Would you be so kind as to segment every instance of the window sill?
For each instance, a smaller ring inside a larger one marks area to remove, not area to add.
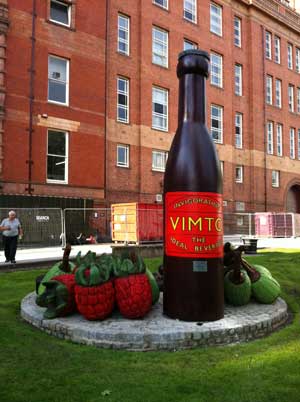
[[[218,89],[222,91],[224,91],[224,87],[223,86],[219,86],[210,82],[211,87]]]
[[[130,59],[132,58],[129,52],[129,54],[128,54],[121,52],[117,50],[116,52],[118,55],[126,57]]]
[[[219,34],[214,32],[210,30],[210,33],[218,37],[219,38],[223,38],[223,33]]]
[[[62,103],[50,100],[46,101],[50,104],[56,105],[58,106],[69,107],[69,103]]]
[[[151,128],[153,128],[151,129],[156,131],[168,133],[168,128],[167,130],[158,128],[152,126]]]
[[[197,21],[193,21],[188,19],[183,16],[183,21],[184,21],[193,25],[193,26],[197,26],[198,24],[198,22]]]
[[[237,181],[234,183],[239,184],[243,184],[243,182],[237,182]]]
[[[164,11],[168,13],[170,13],[170,12],[169,8],[167,8],[161,5],[157,4],[154,2],[152,2],[153,6],[158,7],[158,8],[163,10]]]
[[[152,167],[152,170],[150,170],[154,173],[165,173],[165,170],[163,170],[157,169]]]
[[[130,168],[130,166],[124,166],[116,164],[115,166],[118,168],[127,169],[129,170]]]
[[[130,125],[131,125],[129,121],[127,122],[121,121],[117,119],[116,118],[116,123],[117,123],[129,126]]]
[[[68,185],[68,182],[66,181],[53,180],[47,179],[46,182],[48,184],[55,184],[64,185]]]
[[[54,25],[61,28],[71,31],[76,31],[75,27],[69,26],[52,20],[48,19],[47,18],[46,22],[52,25]]]
[[[156,63],[152,61],[152,65],[156,66],[165,70],[168,70],[169,68],[169,66],[164,66]]]

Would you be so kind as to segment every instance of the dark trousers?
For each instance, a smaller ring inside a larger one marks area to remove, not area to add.
[[[17,247],[18,236],[11,236],[11,237],[3,235],[3,243],[6,260],[12,261],[16,259],[15,258]]]

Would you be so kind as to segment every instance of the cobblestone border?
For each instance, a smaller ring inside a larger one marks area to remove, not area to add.
[[[225,318],[214,322],[196,323],[169,319],[162,314],[162,297],[149,314],[142,320],[128,320],[123,318],[117,313],[107,320],[94,322],[88,321],[79,315],[50,320],[43,320],[43,308],[38,307],[35,303],[35,293],[30,293],[21,301],[21,315],[24,320],[46,332],[59,338],[82,344],[91,345],[103,348],[122,349],[138,351],[161,350],[174,350],[215,345],[222,345],[243,342],[266,336],[287,323],[288,319],[288,313],[287,306],[284,300],[280,298],[270,306],[252,302],[246,306],[236,308],[229,306],[225,306]]]

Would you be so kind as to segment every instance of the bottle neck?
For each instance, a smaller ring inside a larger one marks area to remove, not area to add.
[[[179,106],[178,121],[179,125],[182,121],[193,121],[205,124],[206,122],[206,116],[205,93],[205,77],[197,74],[185,74],[180,78],[179,83]]]

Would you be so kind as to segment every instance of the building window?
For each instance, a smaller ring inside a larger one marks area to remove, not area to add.
[[[300,160],[300,129],[298,129],[298,160]]]
[[[271,121],[267,122],[267,153],[269,154],[273,154],[273,122],[269,122]]]
[[[287,47],[287,57],[288,67],[289,69],[293,69],[293,46],[290,44],[288,44]]]
[[[55,0],[51,0],[50,5],[50,20],[59,24],[70,27],[71,19],[71,5],[66,3],[62,1]]]
[[[184,0],[184,8],[183,12],[184,18],[194,23],[196,23],[197,17],[197,0]]]
[[[297,73],[300,73],[300,49],[298,48],[296,48],[295,64],[295,68]]]
[[[279,186],[279,171],[275,170],[272,170],[272,187],[278,188]]]
[[[223,56],[216,53],[211,53],[211,84],[216,86],[218,87],[222,87],[223,85]]]
[[[266,81],[266,103],[270,105],[272,105],[272,101],[273,85],[273,77],[268,75],[267,74]]]
[[[211,105],[211,132],[213,140],[217,143],[223,143],[223,107],[221,106],[215,105]]]
[[[281,62],[281,42],[279,37],[277,36],[275,36],[275,52],[274,59],[277,64],[280,64]]]
[[[129,123],[129,80],[125,78],[121,77],[117,77],[117,121],[125,123]]]
[[[283,127],[282,124],[277,124],[277,154],[278,156],[282,156],[283,155],[282,138]]]
[[[236,113],[235,116],[235,144],[236,148],[242,148],[243,144],[243,115],[240,113]]]
[[[266,58],[271,60],[272,58],[272,34],[270,32],[266,31],[265,34],[265,52]]]
[[[155,150],[153,151],[152,152],[152,170],[157,171],[163,172],[165,171],[166,161],[167,163],[168,152]]]
[[[282,84],[281,80],[277,79],[276,78],[275,85],[275,105],[280,108],[282,107]]]
[[[128,168],[129,166],[129,147],[128,145],[118,144],[117,147],[117,166],[120,167],[124,167]]]
[[[289,110],[290,112],[294,112],[294,86],[290,84],[289,83],[288,90],[288,98]]]
[[[235,16],[234,19],[234,45],[238,47],[241,47],[241,19],[239,17]]]
[[[197,44],[191,41],[184,39],[184,43],[183,50],[197,49]]]
[[[235,64],[235,94],[239,96],[242,96],[242,65],[238,64]]]
[[[119,14],[118,17],[118,52],[125,55],[129,55],[130,51],[130,38],[129,40],[130,34],[130,20],[127,16]]]
[[[68,183],[68,133],[59,131],[49,130],[48,133],[47,156],[47,182],[51,182]]]
[[[235,179],[236,183],[243,183],[243,166],[239,165],[237,167],[236,165],[235,172]]]
[[[163,8],[168,9],[168,0],[153,0],[153,4],[157,5]]]
[[[297,113],[300,113],[300,89],[298,86],[297,89]]]
[[[295,159],[295,130],[294,128],[290,128],[290,157],[291,159]]]
[[[168,67],[168,32],[159,28],[153,26],[152,31],[152,62],[163,67]]]
[[[68,105],[69,101],[69,61],[65,59],[53,56],[49,56],[48,61],[48,101],[65,105]]]
[[[214,33],[219,36],[222,36],[222,7],[214,3],[211,3],[210,6],[210,30],[213,34]]]
[[[168,131],[168,90],[154,87],[152,89],[152,128],[164,131]]]

